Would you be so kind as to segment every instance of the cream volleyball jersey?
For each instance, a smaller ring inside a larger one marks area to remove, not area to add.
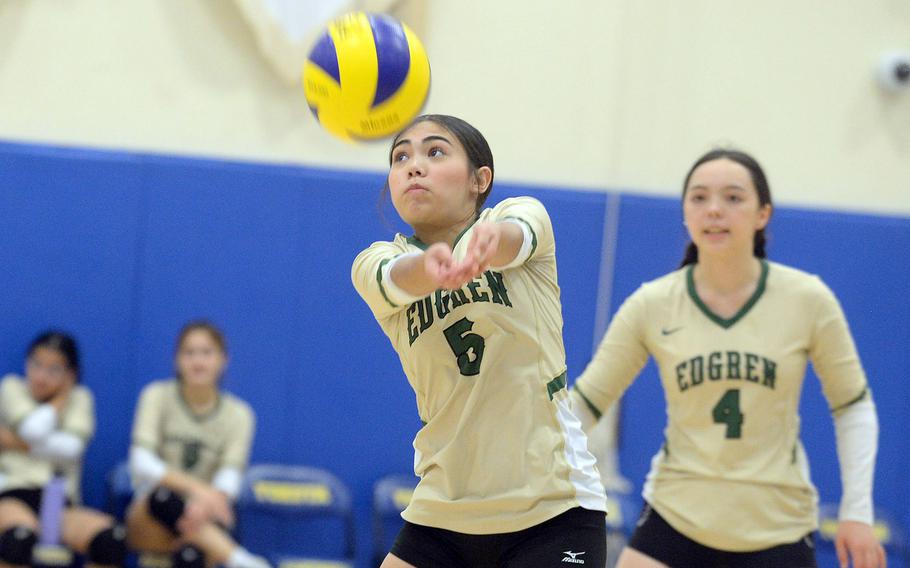
[[[614,318],[593,359],[574,387],[596,411],[606,409],[621,396],[651,355],[656,360],[667,399],[667,422],[664,447],[655,455],[643,492],[646,501],[678,531],[706,546],[729,551],[751,551],[798,540],[817,526],[817,494],[809,478],[808,464],[799,438],[800,422],[798,407],[807,364],[811,360],[833,413],[867,396],[867,382],[842,311],[833,293],[819,278],[780,264],[763,261],[761,275],[755,294],[733,318],[724,319],[711,312],[696,295],[691,266],[645,284],[626,300]]]
[[[566,389],[566,369],[553,234],[549,216],[540,202],[528,197],[507,199],[480,214],[478,221],[518,220],[531,230],[532,253],[520,266],[500,270],[492,268],[458,290],[439,290],[411,304],[398,306],[387,300],[381,267],[400,255],[423,250],[427,246],[415,239],[397,235],[393,242],[377,242],[357,256],[352,267],[352,280],[398,353],[404,371],[416,394],[419,416],[425,424],[414,439],[416,473],[421,479],[403,516],[408,522],[471,534],[505,533],[529,528],[576,506],[605,511],[605,495],[578,420],[572,415]],[[455,241],[454,258],[462,259],[472,234],[473,224]]]
[[[0,486],[0,491],[28,488],[41,488],[53,477],[55,462],[47,458],[35,456],[28,452],[0,450],[0,474],[4,479]],[[87,445],[95,431],[94,401],[91,393],[85,386],[77,385],[72,388],[64,408],[57,415],[56,431],[67,432],[80,438]],[[10,373],[0,381],[0,426],[16,431],[26,417],[41,405],[30,394],[26,379]],[[82,462],[81,458],[77,461],[58,465],[65,475],[67,496],[75,502],[80,502],[80,491]]]
[[[140,396],[133,427],[132,444],[152,450],[172,469],[184,472],[210,483],[218,470],[224,467],[232,467],[242,471],[247,466],[254,430],[255,420],[253,412],[245,402],[228,393],[220,392],[215,408],[204,415],[197,415],[191,411],[181,392],[179,382],[175,379],[154,381],[145,387]]]

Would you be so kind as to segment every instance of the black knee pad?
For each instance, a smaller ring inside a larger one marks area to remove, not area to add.
[[[0,561],[14,565],[30,565],[32,561],[32,556],[34,547],[37,541],[37,536],[33,530],[24,526],[15,526],[4,531],[0,536]]]
[[[177,550],[173,555],[172,564],[172,568],[205,568],[205,556],[202,550],[192,545],[188,544]]]
[[[149,497],[149,510],[152,517],[172,532],[175,536],[179,536],[179,531],[177,528],[177,522],[182,517],[185,506],[185,501],[182,496],[166,487],[160,486],[153,491]]]
[[[127,551],[126,544],[126,530],[124,526],[117,524],[96,534],[89,544],[86,557],[90,563],[108,566],[124,566]]]

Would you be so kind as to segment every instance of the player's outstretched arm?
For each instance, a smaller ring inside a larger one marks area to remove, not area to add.
[[[446,243],[436,243],[427,248],[423,253],[404,255],[396,260],[390,271],[391,278],[397,288],[414,297],[422,297],[439,289],[454,289],[459,288],[481,274],[491,266],[505,266],[514,259],[521,249],[524,239],[524,233],[518,224],[510,222],[482,222],[475,225],[464,258],[458,262],[454,259],[451,247]]]
[[[445,243],[435,243],[421,253],[403,255],[395,260],[389,272],[389,276],[393,284],[405,294],[418,298],[423,297],[440,288],[445,288],[453,281],[452,270],[455,264],[450,246]]]
[[[522,249],[526,236],[518,222],[506,221],[504,222],[482,222],[475,225],[466,253],[463,263],[470,274],[475,277],[490,267],[501,267],[510,265]]]

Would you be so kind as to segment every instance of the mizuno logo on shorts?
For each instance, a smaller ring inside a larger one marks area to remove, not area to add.
[[[566,555],[562,560],[563,563],[585,564],[585,560],[577,558],[577,557],[586,553],[584,552],[579,552],[565,551],[562,553]]]

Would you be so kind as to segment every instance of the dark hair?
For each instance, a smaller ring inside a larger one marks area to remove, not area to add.
[[[714,160],[725,159],[735,162],[744,167],[749,172],[758,196],[760,206],[772,205],[772,199],[769,185],[763,170],[757,160],[750,155],[742,151],[733,149],[714,149],[701,156],[691,167],[684,180],[682,195],[685,199],[690,179],[696,169],[703,164]],[[766,258],[765,244],[767,240],[763,229],[759,229],[754,234],[753,255],[759,258]],[[698,250],[696,245],[690,241],[686,248],[684,257],[679,268],[698,262]]]
[[[31,357],[38,348],[44,348],[51,349],[61,354],[66,360],[68,368],[75,374],[77,383],[80,377],[80,363],[78,347],[74,338],[69,334],[65,332],[57,330],[47,330],[33,339],[26,351],[26,358]]]
[[[202,319],[190,321],[183,326],[178,334],[175,349],[178,353],[189,334],[195,331],[204,331],[208,333],[218,346],[222,352],[227,353],[227,343],[224,333],[214,324],[210,321]]]
[[[444,128],[453,134],[465,149],[472,174],[482,167],[488,167],[491,172],[490,183],[486,191],[478,195],[475,207],[475,213],[480,211],[492,190],[493,182],[494,165],[492,152],[486,139],[474,126],[459,118],[450,115],[428,114],[416,118],[398,133],[392,141],[389,154],[389,164],[392,164],[392,151],[400,138],[407,130],[422,122],[432,122]],[[388,182],[387,180],[380,195],[380,203],[389,190]]]

